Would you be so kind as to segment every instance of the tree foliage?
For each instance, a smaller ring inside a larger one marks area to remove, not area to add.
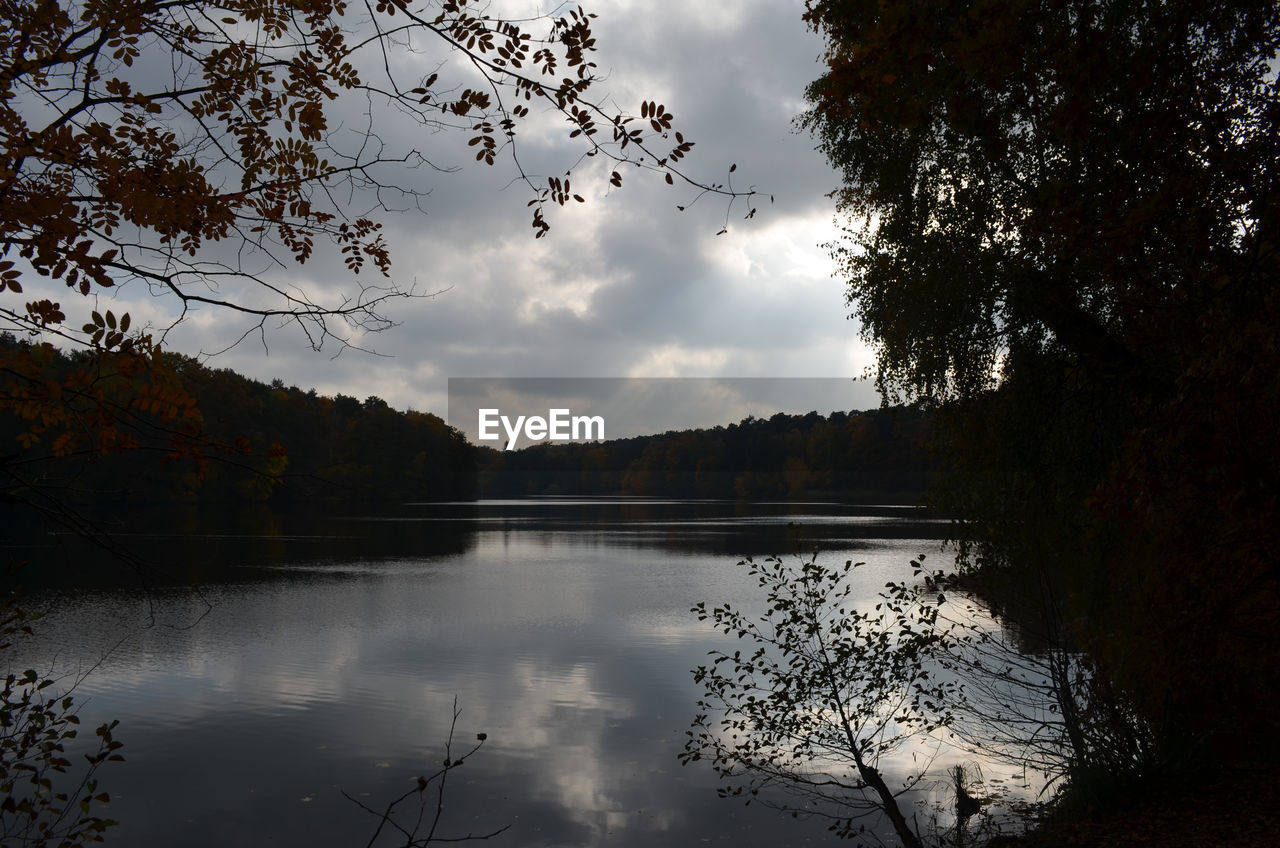
[[[654,170],[702,190],[734,194],[724,187],[695,183],[680,168],[691,148],[664,105],[645,100],[636,115],[605,108],[598,100],[592,16],[575,8],[529,22],[490,16],[480,4],[451,0],[413,7],[405,0],[353,6],[341,0],[260,0],[104,3],[45,0],[3,4],[7,27],[0,41],[0,223],[5,287],[16,295],[32,270],[85,295],[137,279],[189,306],[219,305],[252,315],[292,318],[319,346],[339,318],[374,328],[386,325],[379,306],[405,289],[364,283],[340,302],[322,303],[273,281],[257,268],[309,260],[326,243],[351,273],[389,277],[392,259],[378,220],[355,209],[417,204],[426,189],[412,169],[442,170],[420,144],[399,150],[380,135],[382,126],[407,119],[423,134],[444,130],[467,137],[478,162],[492,165],[505,156],[529,188],[534,234],[547,233],[546,208],[584,199],[570,184],[573,167],[550,176],[528,173],[519,155],[519,131],[547,111],[560,116],[583,155]],[[15,325],[43,331],[60,328],[65,318],[58,303],[42,299],[2,312]],[[125,342],[108,334],[94,343],[109,349]],[[230,242],[232,250],[206,251],[217,242]],[[239,300],[229,289],[249,284]]]
[[[844,179],[837,196],[850,221],[846,239],[833,247],[855,315],[878,352],[878,381],[888,395],[946,405],[938,419],[959,473],[944,497],[960,515],[970,563],[1009,570],[1012,583],[1053,586],[1076,639],[1154,728],[1165,764],[1238,755],[1245,728],[1273,727],[1274,716],[1246,691],[1280,669],[1280,648],[1266,624],[1280,607],[1275,554],[1280,524],[1280,462],[1273,435],[1280,418],[1276,229],[1280,151],[1280,7],[1268,2],[970,2],[886,3],[810,0],[805,18],[827,40],[826,71],[807,91],[813,108],[804,120]]]
[[[0,333],[0,355],[19,365],[31,359],[38,363],[46,396],[0,408],[0,440],[24,446],[23,453],[3,467],[5,489],[13,496],[68,516],[71,510],[89,511],[125,500],[134,506],[179,503],[203,504],[270,503],[281,507],[378,500],[456,499],[474,496],[474,449],[461,434],[430,413],[395,411],[379,398],[328,397],[277,381],[268,385],[172,352],[145,358],[124,354],[63,353],[43,346],[35,348]],[[51,390],[60,393],[55,418],[37,416]],[[50,431],[65,427],[75,435],[49,438]],[[147,405],[129,403],[142,397]],[[57,501],[43,495],[56,491]],[[162,378],[168,394],[159,391]]]
[[[1275,71],[1270,64],[1280,37],[1280,15],[1271,3],[963,3],[939,0],[929,3],[809,2],[807,20],[828,39],[828,72],[808,89],[813,108],[805,120],[845,179],[838,198],[852,218],[873,221],[836,251],[864,332],[880,348],[879,377],[885,391],[943,399],[992,387],[1022,354],[1058,353],[1097,375],[1123,374],[1139,385],[1166,385],[1184,369],[1190,352],[1176,348],[1197,335],[1196,321],[1206,307],[1243,288],[1259,295],[1259,282],[1274,271],[1273,171],[1278,153]]]
[[[71,693],[53,694],[59,682],[30,668],[20,672],[7,670],[0,688],[0,795],[0,843],[15,846],[74,846],[103,841],[103,833],[116,822],[99,814],[111,797],[98,787],[98,771],[105,763],[124,760],[119,751],[123,744],[114,738],[115,721],[96,728],[97,749],[84,755],[86,762],[77,766],[69,757],[80,723]],[[8,597],[0,607],[0,657],[9,661],[16,642],[30,635],[32,616],[16,605],[16,597]]]
[[[382,222],[389,212],[424,207],[431,180],[455,168],[428,139],[455,137],[476,165],[508,167],[527,188],[534,236],[548,233],[551,208],[585,201],[577,174],[585,169],[617,189],[629,168],[653,172],[698,194],[710,193],[751,206],[752,192],[694,179],[683,170],[692,147],[665,104],[644,99],[633,112],[615,107],[600,90],[592,15],[572,5],[529,19],[494,15],[487,4],[458,0],[350,4],[342,0],[203,0],[104,2],[100,0],[3,0],[0,40],[0,323],[38,344],[5,350],[0,365],[0,407],[32,422],[17,453],[0,448],[4,470],[32,480],[33,444],[55,457],[128,450],[149,439],[161,451],[204,459],[220,451],[206,442],[201,412],[159,353],[163,329],[97,306],[96,298],[128,285],[178,307],[177,322],[196,309],[216,309],[248,321],[248,332],[265,332],[269,324],[293,324],[314,348],[391,326],[388,301],[424,292],[395,278]],[[528,130],[540,135],[558,120],[576,151],[545,174],[526,166],[521,142]],[[350,287],[332,296],[303,290],[279,278],[289,266],[322,261],[350,272]],[[81,345],[97,353],[72,372],[52,373],[50,341]]]
[[[949,725],[961,695],[957,681],[938,675],[931,661],[948,654],[953,627],[938,617],[946,596],[927,587],[932,577],[913,561],[915,584],[888,583],[872,605],[859,605],[854,589],[855,562],[832,568],[818,562],[817,554],[793,568],[778,557],[738,563],[764,592],[765,611],[760,617],[722,605],[708,609],[703,602],[692,608],[698,618],[745,643],[745,649],[712,653],[712,663],[694,670],[695,681],[706,689],[680,759],[685,763],[706,759],[729,784],[720,794],[761,800],[793,813],[827,818],[837,836],[878,840],[877,823],[863,821],[870,814],[884,815],[904,847],[923,844],[898,801],[924,778],[923,766],[904,776],[887,773],[883,761],[909,741]],[[796,801],[775,801],[769,793],[773,788],[792,795]]]
[[[1015,614],[994,615],[986,605],[963,593],[953,576],[948,591],[958,602],[942,615],[953,628],[946,666],[963,680],[965,699],[949,727],[951,743],[985,762],[1006,764],[1033,781],[1042,782],[1038,797],[1051,800],[1065,787],[1088,804],[1106,804],[1118,794],[1128,794],[1150,777],[1152,753],[1150,732],[1129,693],[1110,688],[1110,677],[1096,672],[1096,657],[1079,649],[1069,633],[1057,632],[1061,620],[1055,616]]]

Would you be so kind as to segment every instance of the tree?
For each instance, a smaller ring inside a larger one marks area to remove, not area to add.
[[[851,224],[833,251],[864,334],[878,349],[877,379],[886,396],[940,405],[943,441],[958,470],[944,502],[960,515],[968,561],[1025,583],[1055,585],[1074,637],[1136,702],[1156,733],[1165,763],[1200,761],[1240,750],[1242,729],[1275,726],[1247,690],[1280,669],[1280,646],[1263,623],[1280,609],[1276,563],[1280,461],[1272,434],[1280,415],[1280,354],[1271,331],[1280,315],[1276,240],[1280,89],[1275,60],[1280,38],[1280,8],[1268,2],[979,2],[885,3],[809,0],[805,19],[827,39],[826,72],[807,91],[813,109],[802,119],[844,180],[836,195]]]
[[[848,215],[877,221],[837,252],[864,333],[880,347],[879,385],[891,393],[946,399],[992,387],[1019,354],[1059,353],[1096,375],[1120,375],[1139,386],[1163,385],[1177,375],[1174,343],[1197,335],[1189,322],[1217,296],[1215,282],[1225,275],[1244,288],[1272,270],[1271,170],[1278,156],[1275,73],[1268,64],[1277,46],[1280,17],[1273,4],[1246,1],[1225,4],[1082,2],[977,5],[939,0],[930,3],[808,2],[807,20],[828,39],[828,71],[807,92],[814,108],[804,119],[845,181],[838,197]]]
[[[831,830],[841,837],[880,838],[859,821],[870,814],[883,814],[904,847],[917,848],[923,843],[898,802],[925,777],[924,766],[891,785],[880,761],[907,743],[949,725],[962,693],[957,682],[938,675],[933,661],[946,656],[953,628],[938,618],[946,596],[930,589],[931,576],[913,561],[914,577],[924,585],[888,584],[872,609],[858,607],[850,580],[860,562],[829,569],[814,555],[794,569],[776,557],[739,563],[765,592],[765,612],[758,618],[723,605],[708,610],[703,602],[692,608],[698,618],[747,643],[745,651],[712,652],[712,662],[693,671],[705,691],[681,756],[683,764],[706,759],[729,784],[720,794],[757,799],[797,815],[829,818]],[[798,800],[778,801],[767,793],[776,787]]]
[[[455,698],[450,729],[444,745],[445,755],[438,769],[429,776],[421,775],[416,778],[414,787],[391,801],[380,811],[373,808],[344,791],[342,795],[378,821],[366,846],[372,848],[384,830],[398,833],[397,842],[403,838],[405,848],[424,848],[432,844],[477,841],[483,841],[496,837],[510,828],[509,824],[484,833],[450,837],[436,836],[443,819],[445,790],[449,774],[459,768],[482,748],[488,734],[477,732],[475,743],[461,755],[453,756],[453,742],[460,712]],[[407,801],[412,801],[416,795],[417,810],[408,812],[396,809]],[[429,820],[427,812],[429,804],[433,808]],[[420,834],[425,824],[427,833]]]
[[[963,681],[965,698],[948,727],[952,744],[989,763],[1006,763],[1028,778],[1043,782],[1038,796],[1051,799],[1066,785],[1088,804],[1106,803],[1118,793],[1127,793],[1149,776],[1150,734],[1126,693],[1108,690],[1108,676],[1094,672],[1092,656],[1079,650],[1056,616],[997,615],[981,602],[965,597],[953,579],[947,589],[953,597],[961,596],[942,617],[952,628],[945,667]]]
[[[391,150],[378,127],[404,115],[424,131],[450,131],[468,136],[477,161],[492,165],[505,156],[530,190],[534,234],[548,232],[547,207],[582,200],[570,183],[573,166],[553,177],[527,173],[519,155],[519,130],[539,109],[560,114],[585,155],[638,166],[733,199],[732,189],[696,183],[680,167],[691,147],[663,105],[645,101],[636,115],[608,110],[592,98],[597,84],[591,16],[571,7],[535,35],[529,22],[494,18],[465,0],[447,0],[414,10],[406,0],[388,0],[356,11],[342,0],[237,0],[212,6],[203,0],[114,4],[47,1],[3,4],[7,30],[0,44],[0,122],[3,136],[0,200],[6,287],[17,293],[26,267],[83,293],[139,279],[188,304],[213,304],[254,315],[290,317],[319,345],[333,333],[329,320],[343,318],[375,327],[386,325],[378,307],[403,290],[366,283],[340,303],[322,304],[272,282],[253,265],[308,261],[328,241],[350,272],[389,276],[391,258],[377,220],[348,211],[355,205],[417,204],[425,187],[413,183],[412,168],[436,168],[421,149]],[[45,331],[62,326],[57,305],[46,301],[2,313],[17,326]],[[218,293],[247,282],[256,297],[240,303]],[[343,128],[356,104],[366,113],[362,129]],[[457,67],[430,58],[432,47],[458,56]],[[237,249],[210,255],[206,247],[226,240]]]
[[[30,668],[18,673],[8,669],[0,689],[0,792],[5,797],[0,806],[0,842],[16,846],[75,846],[104,840],[102,834],[116,822],[97,814],[111,798],[99,788],[98,772],[105,763],[124,760],[118,750],[124,745],[113,737],[116,721],[97,727],[98,748],[84,755],[86,764],[74,765],[66,750],[78,734],[79,719],[71,692],[75,687],[56,695],[52,693],[57,681]],[[0,601],[0,656],[7,660],[15,642],[31,634],[34,617],[17,606],[16,594]]]
[[[624,165],[661,174],[667,182],[749,204],[752,193],[693,179],[681,169],[694,143],[679,132],[664,104],[643,100],[635,114],[609,107],[598,93],[592,16],[572,6],[533,20],[492,17],[485,5],[464,0],[390,0],[352,5],[342,0],[177,0],[0,1],[0,191],[0,320],[32,341],[80,344],[96,353],[74,372],[52,376],[38,345],[4,353],[0,407],[33,423],[24,435],[24,450],[38,443],[55,458],[131,449],[146,435],[168,454],[204,454],[198,408],[157,354],[162,337],[141,332],[131,317],[92,307],[95,293],[123,285],[141,286],[190,308],[215,307],[248,317],[258,332],[271,320],[294,324],[315,348],[392,324],[385,310],[389,300],[423,293],[395,282],[378,212],[422,205],[427,179],[445,170],[422,147],[393,148],[381,128],[406,121],[421,134],[442,132],[466,139],[478,164],[507,163],[528,189],[534,236],[549,232],[549,208],[583,200],[570,179],[583,161],[608,162],[612,187],[621,186]],[[527,169],[520,154],[521,131],[549,114],[565,121],[565,134],[579,144],[580,157],[545,175]],[[324,300],[274,279],[271,272],[319,257],[350,270],[354,287],[335,300]],[[29,451],[3,459],[9,493],[29,490],[35,478]],[[59,299],[49,283],[82,295],[83,311]]]

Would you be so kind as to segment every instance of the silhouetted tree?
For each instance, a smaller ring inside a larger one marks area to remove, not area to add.
[[[749,558],[740,564],[764,593],[765,610],[759,618],[728,607],[697,604],[692,612],[745,646],[730,653],[712,652],[712,662],[693,671],[705,691],[680,759],[684,764],[707,759],[728,785],[720,794],[762,802],[799,815],[822,817],[840,837],[879,836],[861,821],[871,812],[885,816],[903,846],[917,848],[925,844],[898,801],[925,777],[925,767],[917,763],[912,774],[885,776],[881,760],[911,740],[949,725],[961,696],[959,684],[933,673],[932,660],[947,655],[953,629],[937,615],[946,598],[921,586],[889,583],[873,604],[858,605],[850,579],[858,562],[832,568],[818,562],[817,554],[793,568],[774,556],[758,564]],[[779,800],[770,790],[780,790],[796,800]],[[918,563],[912,563],[917,581],[926,576]]]
[[[1093,667],[1131,696],[1160,739],[1159,757],[1168,765],[1238,756],[1256,735],[1275,740],[1276,714],[1250,693],[1280,673],[1280,645],[1267,623],[1280,609],[1275,552],[1280,546],[1280,454],[1274,434],[1280,415],[1280,354],[1273,331],[1280,317],[1277,223],[1280,104],[1275,58],[1280,38],[1280,6],[1267,1],[1018,3],[809,1],[805,18],[827,41],[825,73],[807,90],[813,109],[803,118],[844,180],[837,193],[849,230],[832,249],[865,337],[877,347],[877,383],[888,398],[930,403],[957,476],[940,497],[959,516],[967,560],[1014,593],[1049,582],[1065,603],[1066,623],[1094,659]]]

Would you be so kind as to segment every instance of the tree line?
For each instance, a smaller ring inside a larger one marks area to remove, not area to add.
[[[728,425],[590,443],[538,444],[513,453],[484,448],[480,455],[480,491],[491,497],[576,494],[742,499],[814,496],[861,497],[894,497],[914,503],[937,473],[937,462],[928,449],[931,430],[926,414],[906,407],[880,410],[797,414],[777,413],[768,418],[749,417]]]
[[[38,492],[55,491],[82,504],[117,502],[123,497],[133,503],[159,502],[216,503],[268,502],[280,507],[380,500],[469,498],[475,496],[474,449],[461,434],[432,413],[395,410],[375,395],[362,400],[339,393],[331,397],[274,380],[269,384],[247,378],[229,369],[209,368],[191,357],[173,353],[160,354],[161,362],[184,398],[197,398],[198,431],[188,434],[175,425],[159,426],[137,400],[129,372],[122,373],[117,360],[49,348],[38,355],[44,364],[40,379],[49,384],[92,383],[100,394],[84,404],[112,404],[122,434],[117,444],[90,446],[62,454],[56,438],[24,413],[39,411],[13,404],[0,415],[0,438],[12,449],[22,446],[24,464],[33,470],[6,481],[9,497],[40,500]],[[0,336],[0,353],[31,359],[30,345],[8,334]]]
[[[173,388],[163,404],[198,414],[199,431],[187,433],[175,421],[157,423],[137,401],[133,375],[116,360],[50,348],[34,357],[43,363],[40,379],[47,384],[93,384],[95,403],[111,403],[120,411],[117,440],[64,453],[54,430],[42,426],[38,407],[12,404],[0,414],[0,440],[15,449],[22,445],[25,464],[40,471],[10,478],[5,487],[12,498],[52,489],[83,504],[117,501],[125,494],[130,502],[215,503],[263,502],[280,507],[378,501],[441,500],[548,495],[615,495],[743,499],[812,496],[919,498],[939,469],[927,447],[932,433],[927,414],[907,408],[750,418],[729,425],[590,443],[536,444],[515,452],[471,445],[462,433],[431,413],[393,410],[381,397],[326,396],[275,380],[268,384],[172,352],[160,355]],[[0,333],[0,355],[32,359],[31,343]]]

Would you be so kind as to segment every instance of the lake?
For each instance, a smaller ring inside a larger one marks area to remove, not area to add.
[[[789,523],[801,524],[802,551],[819,545],[831,562],[864,561],[865,597],[910,574],[909,560],[923,553],[945,565],[939,547],[946,525],[903,506],[552,499],[451,504],[409,504],[379,512],[317,516],[153,514],[146,526],[116,525],[117,538],[140,558],[131,570],[105,565],[67,536],[32,537],[12,554],[28,558],[28,606],[48,610],[25,664],[72,673],[93,667],[76,689],[87,729],[114,717],[127,759],[100,774],[119,826],[109,831],[108,846],[367,845],[378,821],[346,796],[378,810],[439,767],[457,701],[455,756],[487,733],[483,747],[450,777],[439,836],[455,837],[510,825],[493,846],[803,845],[830,841],[823,825],[716,796],[717,778],[704,762],[682,767],[677,760],[700,693],[689,671],[727,641],[688,611],[698,600],[758,609],[758,598],[736,562],[745,555],[791,554],[798,548]]]

